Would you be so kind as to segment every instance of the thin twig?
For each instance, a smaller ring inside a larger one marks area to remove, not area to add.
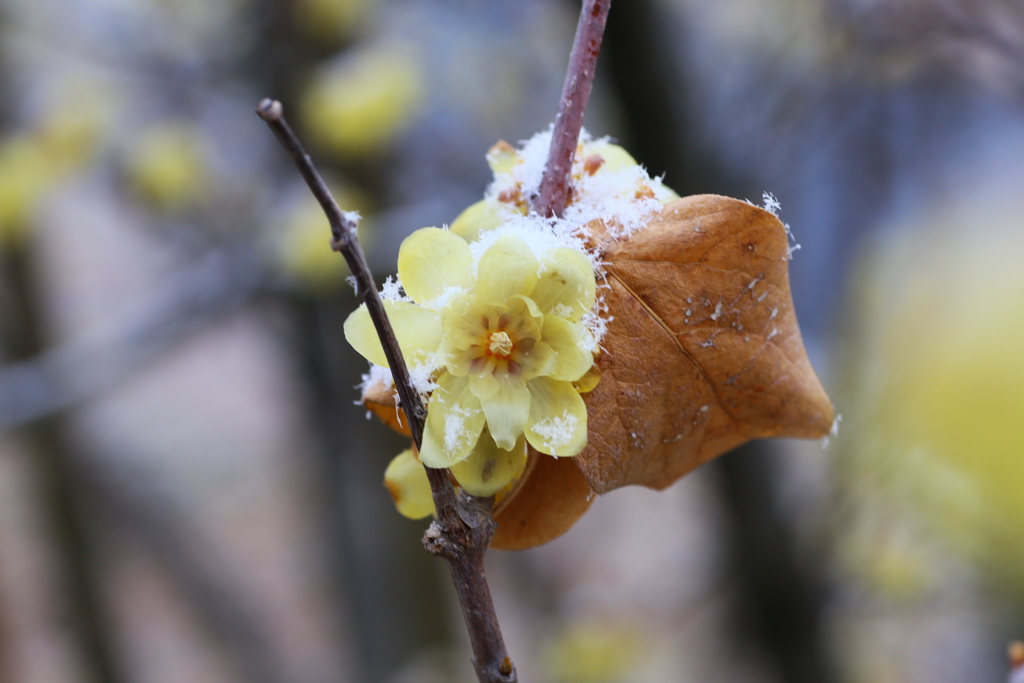
[[[541,216],[561,216],[567,204],[571,168],[592,86],[611,0],[584,0],[571,53],[558,111],[556,116],[548,158],[538,193],[533,202],[533,210]]]
[[[491,499],[479,499],[456,493],[446,470],[426,468],[433,495],[437,516],[423,538],[427,551],[446,559],[469,632],[477,676],[481,683],[514,683],[517,679],[515,670],[505,648],[483,567],[483,558],[495,530]],[[409,372],[356,234],[359,215],[341,211],[284,116],[281,102],[265,99],[257,106],[257,113],[268,125],[293,159],[299,171],[326,214],[332,230],[331,248],[344,256],[366,303],[392,372],[402,407],[408,418],[412,434],[417,447],[421,444],[426,412]]]

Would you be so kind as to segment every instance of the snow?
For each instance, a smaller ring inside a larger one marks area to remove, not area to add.
[[[389,368],[374,364],[370,364],[369,372],[362,375],[362,381],[357,387],[361,392],[365,392],[372,387],[376,386],[387,387],[393,385],[393,375]]]
[[[531,212],[524,216],[515,203],[499,200],[500,196],[534,197],[540,185],[550,146],[551,128],[520,143],[515,164],[508,173],[498,173],[485,194],[485,199],[492,202],[505,220],[500,226],[484,233],[469,246],[474,258],[472,268],[475,275],[483,254],[503,235],[514,234],[528,245],[538,260],[542,272],[550,262],[552,251],[559,248],[570,248],[586,255],[593,264],[599,283],[595,307],[583,315],[582,323],[586,331],[583,347],[596,354],[610,322],[604,298],[607,286],[599,286],[605,273],[600,254],[587,250],[587,238],[591,236],[591,225],[600,222],[612,239],[625,239],[645,226],[675,194],[663,185],[661,177],[652,178],[641,166],[626,165],[611,171],[606,164],[593,173],[584,169],[585,160],[610,142],[609,138],[593,139],[586,131],[582,131],[572,170],[572,200],[561,218],[543,217]],[[444,367],[444,359],[435,357],[410,364],[410,372],[415,387],[424,397],[437,388],[434,377],[438,369]],[[382,286],[381,297],[391,301],[411,301],[397,277],[389,277]],[[465,292],[460,287],[450,287],[434,301],[420,303],[426,308],[437,311],[442,309],[456,296]],[[549,428],[567,428],[568,423],[552,418]],[[572,312],[566,306],[564,311],[552,311],[567,318]],[[453,419],[452,430],[458,421]],[[378,371],[371,368],[371,375]]]
[[[553,450],[563,448],[571,443],[579,424],[578,418],[567,410],[560,416],[549,417],[534,424],[532,429],[541,439],[546,449]]]
[[[468,409],[460,404],[456,403],[445,413],[444,426],[444,440],[446,450],[451,451],[456,449],[461,450],[465,443],[471,436],[465,426],[466,419],[470,417],[475,412]]]
[[[828,448],[831,442],[831,439],[835,438],[838,434],[839,429],[839,425],[843,418],[841,414],[836,414],[832,425],[828,434],[821,439],[821,445],[823,450]]]
[[[382,298],[391,301],[402,301],[409,302],[413,300],[405,294],[400,280],[397,275],[387,277],[382,287],[381,294]]]

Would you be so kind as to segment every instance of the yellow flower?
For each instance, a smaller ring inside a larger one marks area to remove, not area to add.
[[[512,233],[493,237],[477,258],[467,242],[457,234],[435,228],[422,228],[404,241],[398,259],[399,278],[411,301],[384,301],[400,345],[414,375],[432,381],[420,461],[431,468],[451,468],[462,486],[475,495],[492,495],[518,477],[526,461],[526,443],[542,453],[557,456],[574,456],[586,446],[587,410],[574,384],[593,366],[592,341],[581,319],[595,306],[596,281],[592,261],[580,250],[555,245],[538,255],[524,239]],[[387,362],[364,304],[345,323],[345,336],[355,349],[378,366]]]

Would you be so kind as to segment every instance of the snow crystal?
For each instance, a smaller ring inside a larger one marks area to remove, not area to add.
[[[591,174],[584,171],[585,160],[590,156],[590,150],[606,146],[611,140],[606,137],[595,140],[584,129],[580,135],[578,148],[573,162],[572,173],[574,192],[572,203],[566,207],[562,218],[557,219],[535,216],[528,217],[547,225],[556,236],[571,238],[586,234],[588,224],[596,220],[602,220],[612,236],[617,239],[626,237],[642,228],[647,222],[674,194],[662,184],[661,177],[653,178],[640,166],[627,166],[614,171],[604,171]],[[517,191],[523,198],[535,197],[539,189],[550,146],[552,132],[550,128],[521,143],[519,154],[520,162],[508,173],[499,175],[487,190],[486,197],[501,206],[506,204],[497,200],[504,193]],[[569,244],[577,248],[582,245]]]
[[[770,192],[764,191],[762,197],[763,204],[762,208],[770,212],[777,218],[780,216],[781,205],[777,198]],[[801,248],[800,244],[796,243],[795,238],[792,232],[789,224],[784,224],[788,242],[787,253],[783,260],[792,260],[793,253]],[[750,200],[744,200],[749,204],[754,205]]]
[[[442,365],[436,357],[431,357],[427,361],[419,363],[409,363],[409,369],[410,379],[412,384],[415,389],[424,399],[439,386],[433,379],[436,372]]]
[[[422,304],[424,308],[436,311],[440,311],[446,307],[454,297],[464,294],[466,290],[458,286],[448,286],[439,296],[429,301]]]
[[[763,208],[773,214],[775,217],[779,217],[779,213],[781,208],[781,204],[775,196],[771,192],[765,191],[762,196],[763,204]]]
[[[559,317],[568,319],[573,317],[574,313],[573,308],[563,303],[557,303],[551,308],[551,313]]]
[[[460,450],[472,436],[465,428],[465,423],[467,418],[473,415],[475,411],[471,410],[460,404],[456,403],[446,412],[444,420],[444,438],[446,450],[451,451],[456,449]]]
[[[387,277],[382,287],[381,294],[382,298],[393,301],[400,301],[411,302],[412,300],[404,291],[398,275]]]
[[[361,375],[362,382],[357,387],[361,392],[365,392],[372,387],[376,386],[387,387],[393,385],[393,375],[389,368],[370,363],[369,373]]]
[[[563,448],[572,441],[579,423],[578,418],[567,410],[560,416],[549,417],[534,424],[532,429],[541,439],[545,448],[552,450]]]
[[[838,435],[839,425],[843,418],[841,414],[836,414],[832,425],[827,435],[821,439],[821,446],[823,450],[828,448],[831,442],[831,439],[836,437]]]

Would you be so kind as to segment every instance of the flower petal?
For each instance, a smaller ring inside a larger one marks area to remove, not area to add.
[[[464,376],[468,374],[475,360],[481,357],[484,353],[482,346],[486,341],[488,329],[487,315],[496,319],[507,310],[504,306],[499,307],[475,305],[469,296],[461,296],[452,300],[441,313],[442,325],[444,334],[440,349],[448,370],[457,376]]]
[[[414,232],[404,240],[400,248],[398,260],[398,273],[405,291],[417,303],[426,304],[444,294],[448,288],[468,286],[472,279],[471,269],[473,262],[473,256],[466,241],[458,235],[449,231],[436,228],[424,228]]]
[[[462,488],[471,495],[484,497],[493,495],[505,487],[521,475],[527,462],[527,451],[525,438],[520,437],[512,450],[499,449],[486,428],[469,458],[452,466],[451,471]]]
[[[539,376],[549,376],[557,366],[558,360],[558,355],[551,346],[544,342],[538,341],[533,344],[528,352],[517,353],[511,358],[520,364],[522,376],[526,381]]]
[[[497,374],[495,378],[499,386],[498,391],[481,402],[489,430],[498,447],[508,450],[513,448],[517,439],[522,433],[530,413],[530,392],[524,379],[520,376]]]
[[[530,296],[544,313],[552,313],[571,320],[579,320],[582,315],[593,308],[596,295],[596,281],[592,262],[586,255],[579,251],[567,248],[559,248],[551,251],[539,279]]]
[[[633,167],[638,165],[635,159],[622,147],[606,141],[597,141],[591,145],[587,151],[588,154],[598,154],[605,160],[598,172],[613,173],[624,168]]]
[[[434,312],[409,302],[384,300],[384,307],[406,360],[410,366],[427,364],[440,346],[442,333],[440,316]],[[344,325],[344,332],[346,339],[353,348],[371,362],[384,367],[389,367],[375,327],[364,303],[349,316]]]
[[[496,396],[501,389],[501,385],[492,372],[482,372],[469,375],[469,379],[470,387],[475,396],[482,402]]]
[[[593,353],[585,348],[585,329],[582,325],[570,322],[554,315],[547,315],[544,319],[542,334],[543,343],[550,345],[557,354],[556,361],[547,375],[556,380],[577,381],[594,365]]]
[[[460,236],[468,242],[476,240],[480,234],[498,227],[503,221],[495,202],[484,199],[477,202],[466,208],[449,226],[450,231]]]
[[[454,376],[443,371],[437,380],[438,386],[431,395],[420,455],[420,459],[424,465],[434,468],[447,468],[468,457],[476,444],[485,424],[485,414],[479,401],[470,390],[467,378]]]
[[[528,295],[538,280],[539,263],[530,248],[521,238],[508,234],[499,237],[482,255],[477,268],[478,280],[476,293],[480,300],[504,303],[514,295]]]
[[[587,416],[586,407],[582,399],[570,382],[541,377],[528,382],[530,397],[530,413],[525,432],[528,442],[539,452],[561,457],[577,455],[587,444]]]
[[[539,307],[528,297],[520,295],[515,295],[508,300],[507,311],[507,323],[504,327],[514,339],[519,340],[526,338],[539,339],[543,320],[543,315]]]
[[[516,149],[502,139],[488,150],[486,157],[487,162],[495,176],[510,173],[520,160],[519,155]]]
[[[411,449],[402,452],[392,460],[385,471],[384,484],[392,497],[400,514],[411,519],[420,519],[434,514],[435,510],[431,488],[424,468]]]

